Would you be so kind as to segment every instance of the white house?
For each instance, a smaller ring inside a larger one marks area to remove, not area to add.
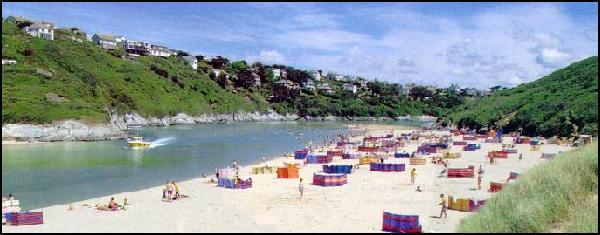
[[[194,70],[197,70],[197,67],[198,61],[196,56],[185,56],[181,57],[186,61],[189,62]]]
[[[126,39],[124,36],[120,35],[116,36],[115,35],[114,40],[118,43],[123,43],[127,40]]]
[[[2,64],[17,64],[17,61],[13,59],[2,59]]]
[[[277,85],[283,86],[289,89],[299,89],[299,85],[289,80],[283,79],[276,82],[274,83]]]
[[[314,90],[316,89],[315,87],[315,83],[311,80],[309,80],[303,84],[303,88],[309,90]]]
[[[32,24],[23,28],[27,33],[33,36],[40,37],[47,40],[54,40],[54,31],[57,27],[52,24],[52,23],[41,21],[33,21]]]
[[[92,36],[92,41],[99,45],[101,48],[106,49],[113,50],[117,48],[117,41],[115,40],[115,36],[107,34],[99,34],[97,33]]]
[[[123,48],[130,54],[143,55],[147,55],[149,54],[149,50],[150,44],[145,42],[140,41],[126,40],[123,44]]]
[[[176,53],[166,47],[155,45],[150,45],[150,49],[149,51],[151,56],[169,57],[170,56]]]
[[[345,90],[350,91],[355,94],[357,91],[357,85],[353,84],[343,84],[342,87]]]
[[[316,70],[311,72],[311,75],[315,81],[321,81],[322,77],[323,78],[322,74],[322,70]]]
[[[316,88],[319,90],[327,93],[330,94],[334,93],[333,89],[329,86],[330,85],[326,83],[322,83]]]

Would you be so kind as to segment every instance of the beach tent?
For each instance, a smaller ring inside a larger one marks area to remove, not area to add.
[[[18,226],[25,225],[36,225],[43,224],[43,212],[14,212],[10,213],[4,214],[8,225]]]
[[[277,178],[299,178],[299,170],[296,165],[289,164],[285,167],[278,167],[277,172]]]
[[[461,145],[462,146],[467,145],[467,142],[465,141],[453,141],[453,145]]]
[[[304,150],[296,150],[294,153],[294,158],[297,159],[302,159],[306,158],[307,154],[308,156],[309,151],[306,149],[302,149]]]
[[[447,177],[450,178],[470,178],[474,177],[474,166],[469,166],[466,168],[448,168],[447,173]]]
[[[488,157],[501,158],[508,158],[508,152],[504,151],[491,151],[489,152],[488,153]]]
[[[395,214],[388,212],[383,212],[383,221],[382,230],[386,232],[401,233],[422,233],[422,228],[419,222],[419,215],[405,215]]]
[[[339,173],[335,173],[331,174],[322,172],[315,172],[317,173],[313,173],[313,185],[326,186],[339,186],[343,185],[347,183],[347,174]]]
[[[319,155],[309,154],[306,159],[308,164],[326,164],[332,162],[332,156],[328,155]]]
[[[253,166],[252,169],[252,174],[272,174],[276,172],[276,168],[275,167],[263,166]]]
[[[343,152],[341,151],[343,150],[331,150],[327,151],[327,156],[336,157],[342,157]]]
[[[405,171],[405,164],[391,164],[379,163],[375,163],[371,162],[370,165],[370,171],[374,171],[393,172],[398,172]]]
[[[352,171],[352,165],[323,165],[323,172],[328,174],[341,173],[350,174]]]
[[[409,158],[410,156],[410,154],[408,152],[404,151],[402,152],[395,152],[394,155],[395,158]]]
[[[490,187],[489,192],[498,192],[502,190],[505,186],[507,184],[502,183],[490,182]]]
[[[412,165],[426,165],[427,159],[425,158],[410,158],[409,160],[409,164]]]

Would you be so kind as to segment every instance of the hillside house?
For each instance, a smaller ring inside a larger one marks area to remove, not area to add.
[[[126,40],[126,38],[124,36],[120,35],[116,36],[115,35],[114,39],[117,43],[121,43],[121,44],[125,42]]]
[[[13,59],[2,59],[2,64],[17,64],[17,61]]]
[[[357,85],[353,84],[349,84],[347,83],[342,85],[342,89],[348,91],[352,92],[354,95],[357,91]]]
[[[131,40],[127,40],[123,43],[123,47],[127,53],[131,54],[140,55],[144,56],[149,54],[149,50],[150,44],[146,42],[136,41]]]
[[[316,71],[311,71],[310,75],[311,75],[312,78],[316,81],[321,81],[323,79],[322,70],[314,70]]]
[[[195,56],[183,56],[182,58],[186,61],[191,64],[191,67],[195,70],[197,70],[198,60],[199,59]]]
[[[150,45],[149,54],[152,56],[168,57],[175,54],[175,52],[171,50],[166,47],[155,45]]]
[[[298,89],[301,87],[298,84],[291,81],[289,80],[283,79],[276,82],[275,83],[276,86],[282,86],[287,88],[288,89]]]
[[[309,90],[314,90],[316,89],[315,84],[312,80],[309,80],[303,84],[303,88]]]
[[[99,34],[97,33],[92,36],[92,41],[100,46],[100,47],[104,49],[113,50],[117,48],[117,43],[115,39],[115,36],[107,34]]]
[[[330,84],[325,83],[321,83],[317,88],[319,91],[324,92],[329,94],[333,94],[334,93],[333,89],[328,85]]]
[[[57,27],[53,24],[48,22],[40,21],[32,21],[32,24],[23,28],[23,30],[27,32],[30,35],[42,38],[48,40],[54,40],[54,31]]]

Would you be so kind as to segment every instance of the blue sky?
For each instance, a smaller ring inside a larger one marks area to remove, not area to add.
[[[267,64],[278,63],[305,69],[322,69],[340,74],[357,75],[372,79],[402,83],[412,82],[444,86],[454,83],[464,86],[483,88],[499,85],[511,87],[524,82],[530,82],[568,64],[598,54],[598,3],[8,3],[2,2],[2,16],[15,15],[53,22],[62,27],[78,27],[90,35],[97,32],[125,35],[129,39],[146,41],[202,55],[224,55],[232,60],[260,61]]]

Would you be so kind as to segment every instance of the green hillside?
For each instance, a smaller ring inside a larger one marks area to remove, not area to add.
[[[2,66],[2,123],[48,123],[52,121],[70,118],[91,122],[106,122],[108,117],[106,109],[116,110],[120,112],[136,110],[142,115],[157,116],[174,115],[179,112],[184,112],[190,115],[197,115],[203,113],[225,113],[258,110],[260,100],[245,98],[243,93],[234,94],[222,88],[203,74],[195,72],[179,58],[140,57],[137,62],[121,58],[118,51],[112,54],[87,41],[79,42],[68,40],[45,40],[27,35],[11,23],[3,22],[2,31],[2,57],[16,59],[19,64]],[[259,97],[262,101],[264,110],[264,98]]]
[[[550,230],[558,226],[558,232],[575,232],[598,233],[598,147],[597,142],[584,147],[560,154],[555,160],[528,170],[513,183],[489,199],[479,212],[462,220],[457,232],[466,233],[525,233],[554,232]]]
[[[521,127],[525,135],[560,136],[569,136],[573,133],[591,133],[597,135],[598,109],[597,103],[598,99],[598,57],[594,56],[572,64],[565,68],[556,71],[542,78],[530,83],[522,84],[514,88],[494,92],[491,96],[466,102],[449,113],[447,120],[456,124],[473,128],[489,127],[501,127],[505,131],[514,131]]]

